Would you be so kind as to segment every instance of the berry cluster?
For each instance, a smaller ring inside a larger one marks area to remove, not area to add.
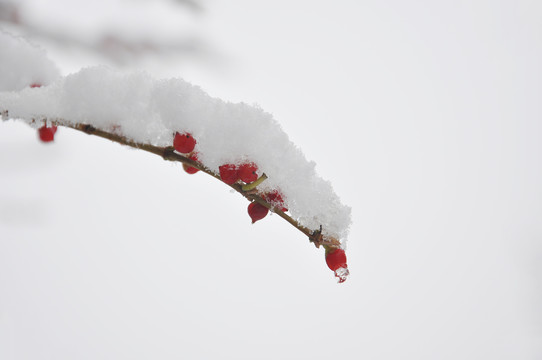
[[[192,160],[197,162],[199,161],[198,157],[197,152],[194,152],[195,147],[197,142],[191,134],[186,132],[182,133],[177,132],[174,137],[173,144],[174,149],[180,153],[188,154],[188,158]],[[183,163],[183,169],[189,174],[193,174],[198,173],[199,169],[189,165]]]
[[[256,164],[251,162],[249,163],[244,163],[238,166],[234,164],[224,164],[219,167],[219,173],[222,181],[230,185],[235,183],[240,180],[247,184],[252,183],[258,179],[258,173],[257,175],[258,168]]]
[[[288,211],[285,205],[282,193],[276,189],[264,192],[256,189],[267,177],[265,174],[258,176],[258,166],[253,162],[245,162],[239,165],[230,163],[219,166],[219,175],[222,181],[230,185],[235,184],[241,180],[241,189],[248,194],[257,194],[261,197],[256,201],[251,202],[248,206],[248,212],[253,224],[258,221],[266,217],[270,210],[277,212],[279,211],[284,212]],[[333,247],[324,245],[325,250],[325,259],[328,267],[334,272],[340,283],[344,282],[349,273],[347,265],[346,255],[343,249]],[[183,154],[191,160],[199,164],[198,154],[195,150],[197,142],[195,138],[188,132],[181,133],[177,132],[174,136],[173,143],[173,148],[178,152]],[[52,142],[57,129],[55,125],[49,126],[45,125],[38,129],[38,134],[41,141],[46,142]],[[183,163],[183,167],[186,172],[190,174],[194,174],[199,171],[196,167]],[[39,87],[42,85],[32,83],[31,87]]]
[[[227,184],[232,185],[240,181],[247,185],[253,184],[254,187],[267,178],[264,173],[261,178],[258,175],[258,166],[253,162],[246,162],[239,165],[230,163],[219,166],[219,173],[221,180]],[[197,143],[196,139],[190,133],[186,132],[181,133],[177,132],[174,137],[173,142],[173,146],[176,151],[183,154],[187,154],[191,160],[198,161],[198,155],[194,150]],[[284,201],[279,191],[275,190],[264,194],[261,197],[268,203],[270,207],[284,212],[288,210],[284,205]],[[253,223],[264,218],[269,213],[269,208],[257,202],[251,202],[248,207],[248,211]],[[188,174],[194,174],[200,170],[186,164],[182,164],[184,169]]]
[[[257,186],[259,182],[264,180],[268,177],[263,174],[262,177],[258,178],[258,168],[256,164],[252,162],[248,162],[238,166],[234,164],[224,164],[219,167],[219,173],[222,181],[230,185],[234,184],[240,180],[245,183],[245,185],[253,184]],[[270,192],[262,194],[262,198],[268,203],[270,208],[276,208],[283,212],[287,211],[282,196],[278,190],[274,190]],[[269,208],[257,202],[251,202],[248,207],[248,213],[251,218],[253,223],[264,218],[269,213]]]

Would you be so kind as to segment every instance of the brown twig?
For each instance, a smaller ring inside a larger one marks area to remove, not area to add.
[[[51,123],[57,126],[64,126],[92,135],[107,139],[114,142],[152,153],[161,157],[166,160],[180,162],[195,168],[221,181],[220,176],[200,163],[193,160],[178,153],[171,147],[162,147],[136,142],[121,135],[99,129],[91,125],[83,124],[71,124],[59,119],[50,119]],[[271,205],[260,196],[257,192],[251,191],[243,191],[241,184],[235,183],[231,185],[224,183],[232,188],[250,201],[256,202],[264,206],[272,211],[285,220],[308,237],[310,241],[317,247],[324,245],[331,248],[339,248],[341,244],[337,239],[323,235],[321,225],[319,230],[312,230],[303,226],[297,221],[278,208]],[[40,119],[41,122],[46,119]]]

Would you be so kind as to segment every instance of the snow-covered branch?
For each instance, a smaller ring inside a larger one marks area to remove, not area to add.
[[[327,253],[342,252],[350,224],[350,208],[342,204],[329,182],[316,175],[315,162],[309,162],[298,148],[293,144],[272,115],[255,106],[239,103],[230,103],[210,96],[201,89],[181,79],[157,80],[145,73],[120,73],[105,67],[88,68],[62,78],[53,66],[36,67],[34,63],[16,62],[17,57],[32,55],[35,63],[47,64],[43,53],[18,39],[2,34],[0,44],[11,44],[10,56],[6,57],[17,81],[4,81],[0,86],[0,110],[4,119],[19,119],[42,131],[47,141],[54,139],[54,126],[65,126],[159,155],[165,159],[182,162],[190,169],[204,172],[224,182],[251,201],[249,212],[254,222],[262,218],[270,209],[303,233],[317,246],[323,245]],[[339,263],[345,265],[346,260],[339,256]],[[27,82],[26,87],[21,79],[24,74]]]
[[[155,154],[166,160],[171,161],[180,162],[194,168],[215,178],[221,181],[223,180],[219,173],[215,173],[198,161],[196,161],[187,156],[175,151],[174,147],[160,147],[142,143],[135,142],[120,135],[98,129],[90,125],[82,124],[72,125],[67,121],[59,119],[48,120],[42,119],[41,121],[47,122],[52,126],[64,126],[92,135],[107,139],[120,144]],[[243,184],[239,182],[231,184],[226,184],[252,202],[256,202],[269,209],[292,225],[304,234],[318,247],[322,245],[331,248],[341,248],[341,242],[334,238],[321,236],[321,229],[310,229],[303,226],[279,207],[275,206],[265,199],[265,195],[257,191],[245,190]],[[6,110],[3,115],[9,119],[9,115]]]

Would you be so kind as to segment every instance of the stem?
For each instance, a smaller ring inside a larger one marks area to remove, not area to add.
[[[243,191],[250,191],[254,189],[269,177],[264,173],[263,175],[256,180],[251,183],[243,185],[242,188]]]
[[[186,157],[174,151],[173,147],[160,147],[148,144],[139,143],[120,135],[102,130],[86,124],[70,124],[61,119],[50,120],[54,125],[67,127],[92,135],[107,139],[114,142],[152,153],[161,157],[165,160],[179,162],[189,165],[213,177],[222,182],[220,176],[204,166],[200,163]],[[276,213],[277,215],[285,220],[308,237],[310,241],[314,243],[317,248],[321,245],[333,248],[339,248],[341,244],[336,238],[322,236],[321,229],[317,230],[312,230],[303,226],[297,221],[279,209],[274,208],[260,196],[253,192],[244,192],[243,185],[236,183],[231,185],[223,183],[232,188],[250,201],[255,201]],[[260,183],[268,177],[264,175],[254,182]]]

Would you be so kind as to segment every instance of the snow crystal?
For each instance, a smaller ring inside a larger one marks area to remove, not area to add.
[[[350,224],[350,208],[342,204],[329,183],[317,175],[314,162],[308,162],[298,147],[293,144],[272,115],[257,107],[241,103],[229,103],[210,96],[200,88],[180,79],[156,80],[144,73],[120,73],[105,67],[91,67],[59,79],[47,86],[39,88],[28,88],[28,81],[24,85],[3,85],[3,89],[16,90],[0,92],[0,111],[9,110],[9,118],[19,118],[29,121],[33,119],[57,119],[69,123],[85,123],[109,131],[114,130],[133,140],[158,146],[171,146],[175,132],[190,132],[197,140],[196,150],[200,161],[210,169],[218,173],[218,166],[227,163],[240,164],[250,160],[258,165],[260,174],[265,172],[268,177],[258,188],[264,191],[279,190],[292,217],[309,229],[323,228],[323,234],[345,240]],[[52,76],[53,72],[44,71],[33,73]],[[46,85],[48,78],[43,77],[38,79]]]
[[[23,39],[10,34],[0,29],[0,91],[20,90],[33,84],[45,85],[50,83],[60,76],[59,72],[55,65],[46,57],[45,51],[36,46],[29,43]]]

